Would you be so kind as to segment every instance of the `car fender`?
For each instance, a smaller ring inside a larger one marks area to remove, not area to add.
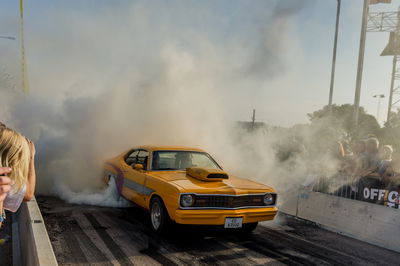
[[[148,187],[154,191],[150,195],[146,200],[146,207],[147,205],[149,210],[150,208],[151,199],[155,196],[160,197],[164,204],[171,219],[174,220],[175,216],[175,212],[179,207],[179,197],[180,193],[179,189],[175,186],[169,183],[150,176],[147,180],[146,185]]]

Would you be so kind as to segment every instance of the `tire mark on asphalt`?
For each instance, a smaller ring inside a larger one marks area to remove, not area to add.
[[[245,254],[245,250],[235,250],[235,248],[229,247],[228,243],[223,243],[217,240],[219,239],[214,237],[210,238],[206,238],[198,236],[193,239],[184,239],[186,240],[179,239],[171,241],[174,246],[190,255],[204,265],[212,264],[215,265],[220,265],[224,264],[229,265],[241,265],[255,263]],[[191,235],[187,234],[188,238]]]
[[[247,240],[249,241],[242,244],[242,245],[251,249],[268,254],[271,252],[277,253],[281,256],[287,257],[290,261],[289,264],[315,265],[348,265],[352,260],[341,254],[335,254],[330,253],[330,249],[326,249],[324,246],[316,245],[298,237],[292,238],[282,231],[278,232],[265,228],[261,229],[263,235],[268,235],[268,239],[259,235],[254,235]],[[351,262],[354,264],[360,264],[360,260]]]
[[[116,215],[107,215],[107,211],[103,213],[99,213],[95,216],[101,220],[103,225],[107,225],[111,229],[108,229],[109,234],[114,240],[121,248],[124,252],[135,265],[161,265],[158,262],[149,256],[139,251],[148,249],[149,238],[142,232],[143,228],[139,225],[129,223],[129,224],[122,225],[122,223],[126,223],[126,221],[116,219]]]
[[[135,246],[138,250],[147,249],[149,241],[149,237],[145,229],[141,224],[137,223],[132,223],[120,218],[113,213],[109,212],[106,212],[99,214],[102,218],[102,220],[106,222],[110,227],[119,229],[132,240],[133,240],[131,244]]]
[[[229,241],[253,251],[268,257],[285,264],[290,265],[314,265],[316,263],[310,262],[310,258],[305,258],[304,256],[300,256],[296,255],[291,252],[284,252],[290,248],[292,243],[284,244],[278,239],[272,239],[268,236],[265,240],[265,234],[261,235],[258,228],[257,231],[252,233],[248,235],[228,235],[221,241]],[[320,266],[324,264],[324,262],[320,262]]]
[[[178,264],[174,262],[159,252],[159,248],[151,243],[150,242],[148,248],[144,249],[145,250],[140,250],[141,253],[146,255],[150,257],[158,262],[163,265],[172,266],[178,265]]]
[[[119,219],[116,223],[118,227],[122,228],[124,232],[131,235],[133,240],[137,239],[136,234],[140,230],[141,239],[146,238],[149,247],[142,250],[143,253],[153,257],[160,263],[174,265],[221,265],[225,264],[230,265],[259,264],[255,261],[246,257],[247,253],[251,253],[257,257],[261,257],[265,260],[275,260],[248,249],[240,250],[244,247],[237,246],[232,248],[233,243],[223,243],[215,238],[205,238],[195,234],[193,236],[193,228],[174,226],[171,228],[172,236],[161,237],[150,230],[144,223],[146,217],[142,215],[131,217],[119,217],[112,213],[108,213],[109,219]],[[165,261],[167,258],[169,261]]]
[[[247,259],[250,260],[245,264],[260,265],[270,264],[279,265],[284,265],[284,263],[280,262],[281,258],[276,259],[269,257],[257,252],[239,245],[240,244],[230,241],[224,241],[223,243],[229,247],[229,248],[237,253],[241,253],[245,254]]]
[[[287,255],[270,250],[266,250],[254,248],[252,249],[244,245],[242,241],[237,242],[239,238],[241,241],[244,237],[248,239],[249,235],[245,235],[229,232],[219,230],[212,233],[213,237],[202,240],[200,246],[198,242],[188,243],[182,243],[182,239],[176,240],[176,246],[184,245],[183,249],[196,256],[202,255],[202,253],[208,253],[208,260],[223,263],[234,258],[239,261],[238,264],[258,264],[255,260],[259,259],[270,260],[268,263],[275,262],[279,264],[285,263],[294,264],[296,261],[289,259]],[[249,252],[253,257],[247,257]],[[226,255],[227,252],[234,252],[230,254]],[[216,254],[217,252],[223,254]],[[227,263],[231,264],[231,262],[227,262]]]
[[[104,242],[100,239],[97,233],[83,214],[75,214],[74,217],[77,222],[76,228],[83,232],[79,236],[79,240],[83,243],[82,247],[87,251],[85,253],[90,263],[96,263],[102,260],[105,264],[103,265],[114,265],[113,262],[116,263],[117,261],[114,257],[112,253],[108,249]]]
[[[268,257],[272,258],[278,261],[287,265],[313,265],[315,264],[308,263],[308,261],[304,259],[289,255],[283,253],[276,250],[276,247],[269,245],[262,245],[254,243],[250,241],[247,242],[239,244],[246,248],[261,254]]]
[[[326,232],[322,229],[312,228],[303,222],[289,220],[289,224],[293,224],[294,231],[276,230],[272,227],[259,227],[254,233],[247,236],[239,236],[235,234],[216,234],[207,232],[198,236],[197,228],[191,227],[187,234],[181,227],[164,238],[154,234],[148,227],[147,214],[136,209],[115,209],[85,206],[75,206],[45,197],[41,204],[49,209],[48,213],[44,212],[44,216],[47,228],[60,265],[73,264],[89,264],[91,259],[85,249],[84,241],[79,239],[84,233],[101,250],[107,250],[106,257],[114,259],[113,255],[96,230],[103,230],[110,236],[126,255],[134,254],[124,249],[125,245],[132,245],[128,248],[133,250],[137,249],[140,254],[136,257],[130,257],[132,264],[148,265],[141,261],[171,265],[231,265],[235,264],[248,265],[273,265],[277,264],[300,265],[347,265],[351,264],[360,265],[370,265],[376,263],[381,265],[398,264],[397,255],[385,250],[379,250],[367,244],[361,245],[353,240],[344,240],[342,236],[330,235],[325,239]],[[83,215],[90,212],[103,227],[93,229],[91,222]],[[71,212],[79,214],[72,216],[78,223],[83,232],[69,222]],[[71,248],[72,244],[78,248],[83,249],[83,255]],[[121,234],[125,234],[122,242]],[[249,257],[242,257],[243,253]],[[86,222],[81,224],[81,219]],[[85,263],[85,257],[89,262]],[[112,261],[117,264],[117,260]],[[373,260],[374,255],[377,259]]]
[[[316,244],[316,245],[325,247],[351,257],[349,261],[353,260],[353,264],[372,265],[399,265],[400,257],[400,253],[393,254],[393,251],[369,244],[365,242],[349,237],[337,232],[328,231],[315,223],[296,218],[297,219],[292,219],[287,223],[297,229],[286,233],[295,237],[305,238],[306,240]]]
[[[65,219],[61,219],[56,222],[60,225],[59,226],[63,232],[62,236],[64,239],[67,245],[68,251],[70,251],[71,256],[67,256],[69,260],[65,262],[65,263],[83,263],[88,264],[88,261],[86,257],[79,244],[78,239],[75,235],[69,222],[68,223]],[[64,263],[64,262],[59,262],[60,263]]]
[[[339,264],[342,265],[348,264],[353,261],[355,263],[360,263],[360,258],[356,258],[350,255],[340,251],[332,249],[326,246],[311,242],[303,238],[287,233],[283,231],[279,232],[264,227],[260,229],[267,235],[283,243],[286,243],[285,247],[290,247],[294,250],[300,253],[306,253],[314,259],[318,259],[325,262],[335,265]],[[258,238],[255,242],[264,242],[265,239]]]
[[[164,253],[169,258],[179,265],[225,265],[223,264],[232,265],[244,265],[234,261],[227,262],[224,260],[230,260],[235,256],[243,258],[240,254],[226,254],[232,252],[228,247],[212,239],[203,239],[196,235],[193,239],[193,235],[187,232],[183,231],[178,227],[172,227],[168,235],[162,236],[157,235],[151,231],[149,232],[150,244],[158,249],[160,253]],[[223,254],[215,254],[217,253],[225,253]]]
[[[243,265],[243,263],[234,260],[239,260],[247,257],[245,256],[247,255],[238,253],[235,253],[231,254],[222,254],[212,255],[201,259],[199,260],[203,262],[208,265],[211,259],[219,264],[223,263],[227,265]],[[247,261],[250,262],[251,264],[251,261]]]
[[[78,241],[80,246],[85,254],[89,263],[96,263],[96,265],[100,263],[102,265],[107,265],[109,266],[114,264],[110,262],[110,259],[105,256],[95,245],[88,237],[84,232],[83,233],[79,235]]]
[[[124,265],[130,266],[134,264],[127,258],[127,257],[121,249],[108,234],[105,227],[101,226],[100,224],[94,216],[90,213],[84,213],[84,214],[88,220],[107,246],[114,256],[118,261],[121,265],[126,266]]]
[[[175,262],[163,254],[161,253],[170,253],[165,249],[165,245],[161,239],[159,239],[157,235],[153,235],[151,231],[146,228],[141,222],[134,220],[128,220],[120,217],[116,217],[115,214],[106,212],[106,216],[114,222],[114,219],[118,218],[118,221],[114,223],[118,224],[118,227],[122,229],[139,249],[140,253],[147,256],[151,258],[157,262],[163,265],[180,265]],[[167,252],[159,252],[162,244],[162,250]],[[142,242],[140,245],[136,240],[141,240]]]

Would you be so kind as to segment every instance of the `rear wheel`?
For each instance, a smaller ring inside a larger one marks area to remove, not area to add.
[[[106,184],[109,185],[110,181],[111,181],[112,177],[111,173],[107,172],[109,171],[104,171],[103,175],[103,179]]]
[[[168,227],[169,223],[169,217],[166,209],[163,203],[159,197],[155,197],[151,200],[150,209],[150,218],[152,230],[157,233],[162,233],[166,232],[166,228]]]
[[[120,201],[121,197],[117,188],[116,181],[114,177],[110,174],[106,174],[105,176],[105,180],[107,184],[107,186],[106,190],[110,192],[111,197],[116,201]]]

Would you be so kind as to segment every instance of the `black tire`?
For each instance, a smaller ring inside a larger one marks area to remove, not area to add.
[[[243,224],[241,229],[240,230],[241,233],[248,234],[255,230],[258,225],[258,222],[253,222],[255,223],[247,223]]]
[[[118,190],[115,178],[111,175],[107,175],[106,174],[105,179],[107,178],[108,179],[107,184],[107,190],[112,189],[112,193],[111,194],[114,200],[119,201],[121,197],[121,196]],[[112,187],[112,188],[110,187],[111,185]]]
[[[110,175],[107,171],[104,171],[103,177],[104,181],[106,184],[108,186],[110,182],[111,177],[111,173]]]
[[[167,227],[168,229],[170,223],[170,219],[167,211],[162,201],[159,197],[155,197],[151,200],[150,207],[150,225],[153,231],[159,234],[163,234],[163,233],[167,232]]]

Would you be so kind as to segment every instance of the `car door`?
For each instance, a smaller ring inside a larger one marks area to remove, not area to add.
[[[143,149],[139,149],[137,153],[131,153],[137,157],[129,159],[131,160],[126,160],[131,164],[125,163],[123,171],[125,176],[122,192],[123,196],[128,199],[140,206],[145,207],[146,189],[145,184],[149,153],[148,151]],[[134,169],[135,164],[140,164],[144,165],[144,169]],[[130,154],[127,159],[131,157]]]

